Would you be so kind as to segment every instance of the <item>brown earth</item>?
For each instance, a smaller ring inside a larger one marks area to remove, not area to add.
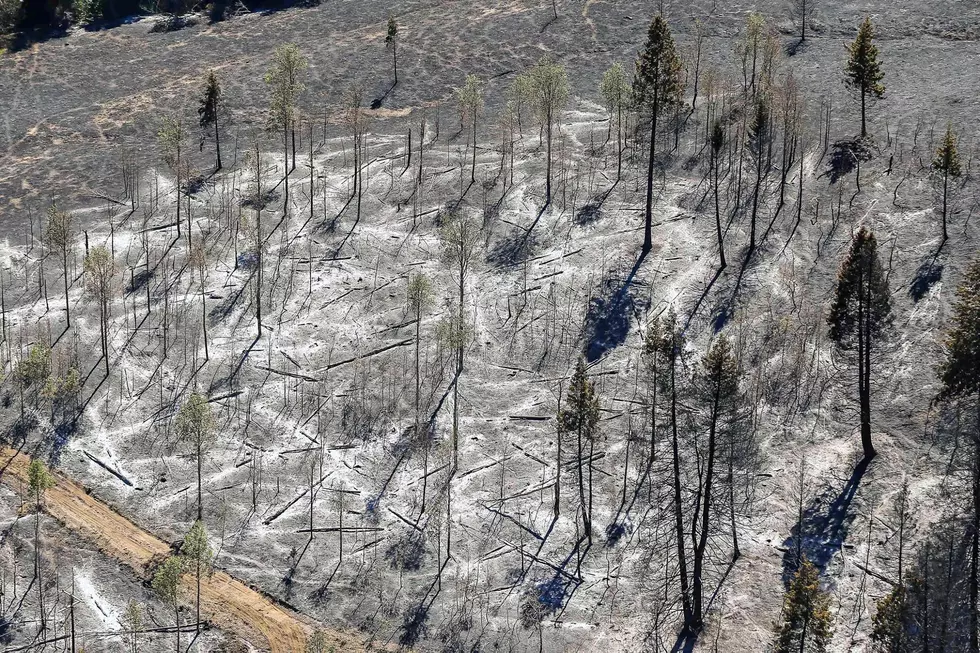
[[[103,553],[127,565],[139,576],[148,577],[156,565],[172,552],[169,544],[138,526],[87,493],[84,487],[54,471],[55,484],[44,495],[44,510],[76,534],[96,544]],[[274,653],[301,653],[305,648],[307,639],[313,628],[312,621],[283,607],[224,572],[217,571],[201,581],[201,609],[203,617],[217,626],[240,635],[261,650],[270,650]],[[0,451],[0,481],[15,489],[21,489],[28,481],[29,456],[4,446]],[[326,631],[329,645],[346,652],[365,651],[364,645],[357,636],[336,631]],[[193,596],[194,577],[188,573],[183,580],[188,599]]]

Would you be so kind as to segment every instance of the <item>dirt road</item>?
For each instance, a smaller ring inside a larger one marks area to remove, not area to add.
[[[151,567],[170,554],[170,545],[141,528],[88,494],[81,485],[55,472],[56,484],[45,493],[44,510],[80,536],[95,543],[103,553],[124,563],[142,577],[147,576]],[[247,638],[253,646],[276,653],[303,653],[312,625],[308,620],[279,605],[226,573],[216,572],[209,578],[203,580],[201,589],[202,613],[212,624]],[[0,451],[0,481],[16,489],[23,487],[27,484],[30,457],[4,446]],[[344,652],[365,651],[364,646],[356,636],[328,630],[328,644]],[[184,576],[186,598],[193,597],[193,576]]]

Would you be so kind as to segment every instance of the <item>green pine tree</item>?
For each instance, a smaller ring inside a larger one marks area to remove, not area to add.
[[[947,214],[949,181],[960,177],[962,173],[957,150],[957,140],[949,124],[942,142],[932,163],[932,168],[942,175],[943,191],[942,230],[944,243],[948,238],[947,227]]]
[[[871,437],[870,381],[871,377],[871,353],[878,342],[887,336],[892,320],[890,294],[886,277],[877,253],[877,242],[872,232],[862,225],[854,237],[850,250],[839,271],[836,291],[828,319],[831,340],[843,351],[853,351],[857,353],[861,438],[865,460],[870,461],[876,454]]]
[[[819,587],[819,570],[804,556],[801,564],[790,584],[784,598],[782,617],[782,623],[779,628],[776,644],[776,653],[826,653],[832,634],[832,616],[830,610],[830,595]]]
[[[398,28],[397,23],[393,16],[389,16],[387,24],[385,42],[386,48],[391,48],[393,55],[393,62],[394,80],[393,85],[397,85],[398,81],[397,68],[397,40]]]
[[[181,575],[184,570],[184,562],[179,556],[170,556],[160,566],[155,573],[151,582],[151,587],[164,603],[174,610],[176,627],[175,631],[176,641],[175,649],[176,653],[181,653],[180,636],[179,593]]]
[[[866,118],[866,106],[869,98],[875,99],[883,97],[886,88],[881,83],[884,76],[878,56],[878,51],[873,42],[874,32],[870,17],[866,17],[860,26],[855,41],[848,48],[849,56],[845,69],[845,83],[856,90],[860,94],[861,104],[861,138],[867,137]]]
[[[980,607],[980,503],[980,259],[976,259],[967,269],[964,279],[957,290],[953,310],[952,324],[945,339],[946,356],[937,370],[942,386],[939,398],[943,400],[972,397],[976,400],[976,426],[974,430],[971,467],[972,481],[970,540],[971,567],[968,577],[970,597],[970,627],[971,651],[980,650]]]
[[[214,71],[210,70],[205,82],[198,110],[200,127],[205,130],[213,126],[216,146],[216,170],[220,170],[222,166],[221,160],[219,126],[219,113],[222,99],[220,85]],[[204,132],[202,131],[201,149],[203,149],[204,139]]]
[[[180,440],[191,440],[194,446],[197,468],[198,491],[197,520],[203,520],[202,468],[203,456],[210,444],[214,434],[215,422],[210,405],[206,397],[197,393],[192,393],[177,415],[176,428],[177,435]]]
[[[913,639],[911,625],[912,607],[908,590],[904,585],[897,585],[887,594],[876,602],[876,611],[872,619],[872,626],[871,639],[882,653],[910,653],[913,649]]]
[[[200,612],[201,580],[202,572],[210,570],[214,556],[203,521],[196,520],[185,538],[180,550],[180,555],[194,566],[196,585],[196,599],[195,603],[196,617],[195,632],[200,632]]]
[[[649,112],[650,126],[650,150],[647,173],[647,187],[643,254],[648,253],[652,248],[653,177],[655,164],[656,144],[659,117],[681,103],[684,88],[681,61],[676,51],[674,41],[664,18],[658,14],[652,21],[648,31],[647,42],[636,63],[636,74],[634,80],[634,92],[638,107]]]
[[[586,535],[591,543],[592,460],[599,419],[599,399],[593,383],[588,378],[584,360],[579,358],[565,397],[564,407],[559,411],[558,420],[559,438],[566,435],[575,437],[577,452],[577,471],[580,503],[583,519],[583,525]],[[586,489],[583,468],[583,461],[587,455],[589,461],[588,500],[586,500]],[[585,452],[586,443],[590,452]]]

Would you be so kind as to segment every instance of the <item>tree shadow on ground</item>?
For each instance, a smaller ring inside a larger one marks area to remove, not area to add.
[[[909,297],[916,303],[926,296],[933,286],[937,283],[942,280],[944,265],[939,261],[939,257],[945,242],[944,240],[936,250],[925,258],[918,268],[909,287]]]
[[[537,245],[537,241],[535,236],[526,232],[521,228],[515,227],[504,236],[495,242],[492,249],[487,255],[486,259],[489,264],[499,269],[504,269],[517,266],[529,258]]]
[[[857,138],[853,139],[836,141],[832,146],[828,162],[828,168],[820,177],[829,177],[831,185],[837,182],[842,178],[855,171],[860,162],[872,160],[872,153],[868,139]]]
[[[581,226],[585,226],[597,222],[602,216],[602,208],[604,203],[612,193],[618,183],[618,181],[608,189],[595,195],[591,200],[576,211],[574,218],[574,224]]]
[[[635,277],[646,256],[645,252],[640,255],[627,276],[621,280],[611,276],[602,282],[602,294],[593,298],[589,306],[585,322],[586,346],[586,358],[591,364],[624,342],[630,330],[630,315],[642,306],[642,300],[634,295]]]
[[[841,549],[856,515],[849,510],[857,492],[860,482],[868,467],[868,460],[863,458],[854,469],[850,477],[839,491],[829,488],[813,499],[803,512],[802,518],[793,527],[790,535],[783,543],[784,549],[782,578],[784,585],[788,586],[797,570],[799,562],[798,556],[802,554],[823,573],[834,556]]]

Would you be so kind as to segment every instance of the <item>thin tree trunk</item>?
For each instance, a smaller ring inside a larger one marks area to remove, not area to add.
[[[220,146],[220,139],[217,112],[215,114],[215,122],[214,120],[215,128],[216,150],[216,170],[220,170],[222,168]]]
[[[703,565],[710,523],[710,507],[714,468],[717,426],[721,389],[721,368],[714,372],[718,375],[715,381],[715,387],[709,432],[707,469],[705,474],[701,522],[699,530],[699,538],[694,553],[693,586],[694,593],[693,600],[694,626],[699,630],[703,624]]]
[[[644,239],[642,251],[646,255],[652,248],[652,215],[653,193],[653,181],[655,161],[657,127],[657,123],[659,108],[659,100],[658,95],[659,89],[654,89],[654,101],[651,120],[650,150],[647,174],[646,204],[645,211],[645,224]]]
[[[676,351],[671,351],[671,417],[673,460],[673,477],[675,524],[682,603],[684,618],[684,631],[689,631],[693,622],[685,551],[680,469],[676,406],[677,402],[676,385]],[[672,349],[677,348],[673,343],[674,335],[672,335]]]

